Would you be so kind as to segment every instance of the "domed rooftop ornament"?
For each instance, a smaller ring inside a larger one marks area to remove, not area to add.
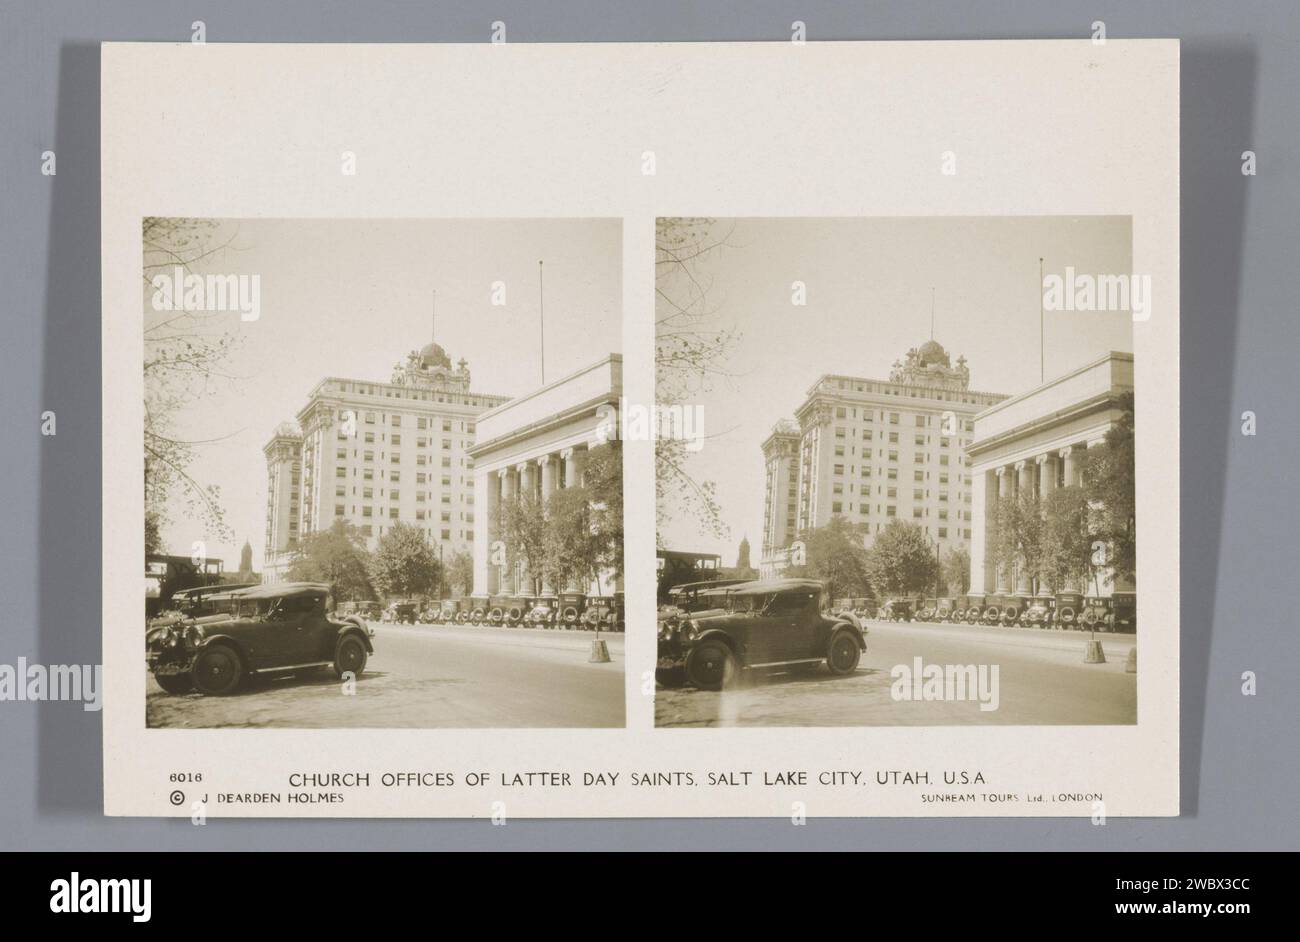
[[[426,369],[439,367],[450,369],[451,365],[450,359],[443,348],[436,343],[432,342],[423,347],[419,352],[419,364]]]
[[[948,354],[938,341],[931,339],[922,344],[918,351],[918,358],[921,366],[927,366],[938,364],[946,367],[950,367],[950,359]]]

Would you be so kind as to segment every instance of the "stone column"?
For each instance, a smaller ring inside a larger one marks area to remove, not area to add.
[[[1010,496],[1011,482],[1011,476],[1007,474],[1008,468],[1003,465],[994,470],[997,480],[997,492],[999,501],[1004,500]],[[1000,562],[997,566],[996,570],[995,593],[1000,595],[1005,594],[1009,591],[1008,566],[1007,562]]]
[[[585,452],[575,448],[571,447],[562,451],[560,456],[564,464],[564,488],[580,487],[582,483],[581,479],[583,468]]]
[[[559,456],[563,464],[563,485],[566,490],[581,486],[582,458],[586,453],[571,447],[561,451]],[[576,579],[571,578],[564,588],[564,593],[585,593],[587,588],[577,584]]]
[[[1014,465],[1017,475],[1018,496],[1023,497],[1032,494],[1035,469],[1029,462],[1021,460]],[[1016,593],[1022,596],[1029,595],[1032,590],[1029,568],[1023,564],[1016,564]]]
[[[1075,450],[1074,446],[1068,446],[1059,450],[1059,455],[1063,462],[1063,485],[1067,487],[1078,484],[1078,479],[1077,460],[1075,456]]]
[[[1076,446],[1067,446],[1059,450],[1058,454],[1063,464],[1063,487],[1076,486],[1079,482],[1077,451]],[[1061,591],[1068,593],[1076,593],[1080,591],[1076,577],[1071,576],[1064,581]]]
[[[537,459],[541,474],[541,494],[543,503],[549,502],[556,489],[557,483],[556,476],[557,464],[552,455],[546,453]],[[545,598],[554,599],[556,594],[548,576],[543,572],[542,577],[541,596]]]
[[[1056,484],[1056,457],[1050,454],[1039,455],[1035,460],[1038,467],[1038,482],[1040,498],[1045,498],[1054,491]]]
[[[490,594],[489,563],[490,545],[489,534],[490,519],[488,515],[476,514],[474,528],[475,537],[473,545],[473,584],[472,595],[477,598],[485,598]],[[490,500],[490,484],[487,470],[476,470],[474,477],[475,501],[476,506],[487,506]]]
[[[529,462],[521,462],[514,467],[518,476],[518,493],[521,498],[530,498],[535,497],[536,493],[535,477],[536,471],[535,465]],[[526,561],[520,560],[517,566],[517,591],[519,595],[533,596],[535,591],[533,580]]]
[[[989,516],[988,509],[992,494],[996,493],[996,485],[992,483],[991,473],[986,470],[972,473],[971,531],[970,550],[970,595],[979,597],[982,603],[982,596],[993,588],[992,574],[987,555]]]
[[[538,457],[537,462],[541,470],[541,475],[542,499],[547,501],[557,488],[557,463],[552,455],[548,454]]]
[[[511,468],[500,468],[496,473],[498,486],[500,493],[498,508],[512,501],[515,495],[514,483]],[[501,593],[506,594],[515,594],[517,590],[513,570],[504,557],[499,564]],[[502,539],[498,524],[498,514],[494,513],[492,520],[492,525],[495,535],[495,539]]]
[[[1039,455],[1035,460],[1038,467],[1038,481],[1040,500],[1044,502],[1055,489],[1056,485],[1056,457],[1050,454]],[[1047,573],[1040,573],[1038,597],[1049,598],[1052,594],[1049,584],[1049,579]]]

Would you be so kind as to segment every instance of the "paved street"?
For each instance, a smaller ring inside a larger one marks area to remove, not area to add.
[[[375,650],[352,696],[344,696],[330,668],[295,676],[253,680],[229,697],[169,696],[149,677],[146,701],[147,724],[151,727],[423,728],[622,727],[625,722],[623,635],[600,634],[608,644],[612,663],[590,665],[587,660],[593,633],[583,631],[386,625],[376,624]]]
[[[1136,674],[1125,672],[1125,662],[1135,636],[1099,634],[1108,663],[1101,665],[1083,664],[1086,632],[882,622],[868,621],[867,649],[854,676],[832,677],[823,665],[808,673],[745,673],[735,689],[717,692],[657,687],[656,726],[847,726],[991,724],[1014,725],[1130,724],[1136,722]],[[891,696],[891,669],[896,665],[911,665],[918,655],[925,665],[999,665],[999,702],[996,710],[982,712],[977,701],[895,701]]]

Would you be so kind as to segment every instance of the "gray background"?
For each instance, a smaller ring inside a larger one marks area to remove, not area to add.
[[[779,820],[475,822],[210,820],[202,829],[177,820],[107,819],[100,814],[100,718],[72,703],[0,703],[0,849],[538,848],[759,849],[1297,849],[1300,824],[1296,806],[1299,637],[1296,608],[1294,479],[1300,460],[1295,414],[1298,339],[1293,288],[1300,227],[1295,89],[1300,88],[1300,13],[1292,3],[861,2],[705,3],[676,0],[458,3],[356,2],[137,2],[0,0],[0,384],[5,447],[0,463],[0,664],[25,656],[47,664],[100,662],[99,41],[108,40],[188,41],[193,19],[206,21],[208,42],[487,41],[491,20],[505,20],[510,42],[787,40],[792,19],[806,21],[810,40],[1084,38],[1099,18],[1112,38],[1175,37],[1182,39],[1182,818],[1112,819],[1102,828],[1083,820],[810,820],[804,828]],[[58,412],[58,437],[39,435],[39,415],[48,408]],[[1249,408],[1260,417],[1257,437],[1240,435],[1240,414]],[[1259,176],[1240,175],[1240,152],[1257,151]],[[58,176],[40,175],[40,153],[57,151]],[[1240,674],[1257,672],[1259,696],[1241,696]]]

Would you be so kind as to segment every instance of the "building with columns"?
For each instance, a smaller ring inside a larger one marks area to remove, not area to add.
[[[975,415],[973,440],[968,447],[972,478],[971,595],[1030,597],[1033,593],[1032,574],[1017,566],[995,566],[989,557],[990,529],[996,500],[1028,492],[1041,497],[1058,487],[1079,484],[1080,457],[1089,448],[1103,443],[1106,432],[1122,417],[1121,396],[1133,391],[1133,355],[1113,351],[1062,376],[1001,402]],[[1100,595],[1132,590],[1132,586],[1101,583]],[[1059,591],[1097,594],[1096,586],[1062,586]],[[1051,595],[1050,587],[1042,585],[1037,594]]]
[[[966,448],[972,437],[975,414],[1007,398],[1003,394],[970,390],[970,371],[963,356],[953,364],[942,345],[930,339],[895,362],[889,380],[825,374],[815,382],[795,414],[797,424],[782,419],[761,445],[766,467],[764,523],[759,569],[762,578],[778,577],[790,564],[790,547],[799,533],[824,526],[836,515],[865,526],[868,543],[894,519],[917,524],[941,551],[966,545],[971,537],[971,479]]]
[[[358,526],[371,549],[387,529],[400,522],[420,528],[434,547],[446,553],[468,549],[473,540],[476,521],[470,452],[480,414],[507,401],[507,397],[472,392],[469,366],[463,358],[454,366],[442,347],[431,342],[396,365],[388,383],[327,376],[314,387],[294,422],[279,425],[264,448],[268,475],[267,517],[263,582],[283,582],[303,538],[342,519]]]
[[[617,425],[622,389],[622,356],[613,354],[528,394],[503,403],[477,417],[478,441],[470,451],[474,469],[475,502],[480,511],[475,517],[474,556],[474,596],[485,599],[500,596],[553,598],[562,591],[606,596],[622,590],[622,574],[609,573],[587,586],[553,586],[543,582],[538,592],[535,580],[521,561],[512,566],[504,561],[514,554],[492,550],[498,540],[497,521],[500,503],[525,493],[544,500],[559,489],[581,486],[588,451],[617,436]]]

